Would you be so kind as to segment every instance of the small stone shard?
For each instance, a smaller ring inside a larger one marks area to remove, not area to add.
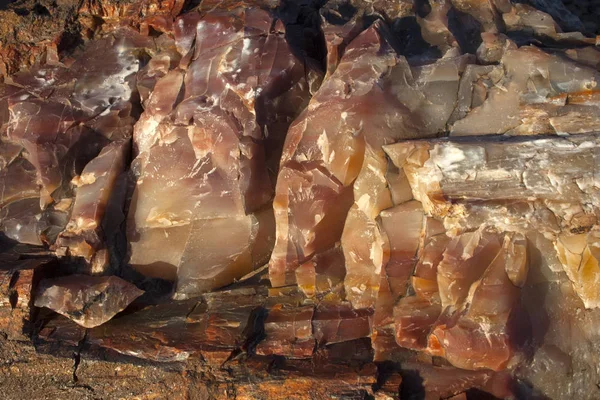
[[[102,260],[102,252],[97,252],[106,248],[106,239],[102,236],[106,229],[102,229],[103,221],[110,201],[115,195],[118,177],[123,173],[129,148],[129,142],[113,142],[102,149],[99,155],[87,164],[80,176],[76,177],[77,192],[69,221],[55,244],[56,247],[66,247],[69,255],[82,257],[95,264],[94,273],[104,272],[107,262]]]
[[[583,301],[586,308],[596,308],[600,307],[600,300],[597,289],[600,278],[600,267],[599,263],[600,255],[600,235],[596,226],[586,234],[570,235],[567,234],[559,236],[555,244],[558,254],[560,260],[568,277],[572,282],[575,291]]]
[[[92,328],[103,324],[125,309],[130,303],[144,293],[133,285],[115,276],[106,277],[79,275],[70,275],[63,277],[45,280],[40,283],[35,299],[35,307],[46,307],[69,318],[83,327]]]

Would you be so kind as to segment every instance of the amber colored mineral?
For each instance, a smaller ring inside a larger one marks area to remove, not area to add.
[[[588,0],[81,0],[16,0],[0,6],[0,377],[5,398],[97,398],[441,399],[599,399],[600,374],[600,49],[599,10]],[[133,381],[148,383],[141,394],[129,389]],[[37,367],[36,355],[57,365]],[[111,368],[89,375],[113,361]]]
[[[128,218],[128,235],[131,245],[129,262],[144,275],[177,281],[176,297],[184,298],[226,285],[245,275],[268,260],[274,238],[271,204],[273,189],[269,168],[275,171],[288,124],[303,106],[308,96],[307,72],[303,62],[293,54],[286,40],[284,27],[271,10],[251,5],[245,7],[223,3],[202,14],[191,12],[178,17],[173,28],[175,54],[166,52],[150,62],[144,74],[160,76],[146,102],[144,112],[135,126],[133,167],[137,180]],[[169,251],[165,252],[159,243],[168,243]],[[169,61],[173,56],[176,60],[172,70]]]

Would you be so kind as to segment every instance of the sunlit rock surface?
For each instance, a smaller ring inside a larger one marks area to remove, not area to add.
[[[600,245],[598,231],[598,227],[594,226],[592,230],[586,234],[566,235],[560,235],[556,242],[556,247],[558,255],[567,275],[572,282],[575,291],[583,301],[586,308],[596,308],[600,307],[600,301],[597,288],[600,277],[599,263],[600,253],[599,254]]]
[[[135,127],[134,152],[137,156],[132,165],[137,181],[128,218],[131,264],[145,275],[177,281],[177,296],[181,298],[213,289],[230,283],[268,261],[274,237],[271,205],[274,175],[288,125],[305,104],[310,92],[304,62],[293,54],[286,40],[283,23],[269,10],[250,3],[248,7],[216,8],[201,15],[194,11],[179,17],[174,24],[175,54],[167,48],[149,63],[145,76],[159,76],[145,104],[145,110]],[[164,240],[170,243],[170,252],[163,251]]]
[[[467,79],[461,83],[461,97],[458,107],[460,111],[450,129],[451,135],[456,136],[491,134],[529,135],[542,134],[564,134],[591,133],[599,130],[598,121],[597,85],[600,78],[598,70],[592,67],[551,54],[533,46],[525,46],[518,48],[507,48],[500,60],[500,66],[473,66]]]
[[[44,244],[53,245],[60,233],[66,229],[57,248],[59,254],[85,258],[89,262],[99,263],[101,270],[107,263],[109,249],[106,243],[106,235],[110,230],[102,226],[107,204],[114,200],[113,191],[117,177],[125,171],[135,115],[135,75],[139,67],[140,50],[155,47],[152,41],[127,28],[121,28],[109,37],[90,43],[78,51],[76,59],[60,61],[55,56],[41,60],[28,71],[20,71],[1,85],[2,100],[0,104],[2,119],[0,144],[2,156],[2,184],[7,187],[3,192],[1,224],[5,235],[20,242],[39,245]],[[99,249],[105,250],[102,257],[93,257]],[[112,210],[125,206],[122,198],[121,204],[115,203]]]
[[[200,397],[279,398],[422,398],[433,399],[507,398],[598,399],[599,366],[600,196],[598,135],[600,131],[598,26],[587,4],[556,0],[441,0],[437,1],[333,0],[82,1],[38,2],[30,11],[23,0],[0,9],[0,319],[0,340],[35,340],[37,351],[76,358],[72,376],[76,382],[93,358],[111,357],[159,371],[158,363],[206,386]],[[189,383],[187,398],[201,390]]]
[[[277,232],[275,247],[270,262],[270,276],[272,284],[278,286],[296,283],[295,270],[317,254],[327,251],[341,240],[347,265],[346,292],[357,297],[355,307],[372,306],[385,251],[375,219],[381,210],[392,206],[392,199],[384,178],[387,163],[381,146],[398,140],[423,136],[433,136],[441,130],[452,111],[451,105],[457,94],[449,91],[440,95],[434,92],[434,86],[447,85],[458,87],[459,72],[466,58],[451,54],[434,67],[419,69],[420,77],[415,79],[406,60],[395,52],[389,40],[393,37],[384,24],[376,23],[355,38],[348,46],[336,69],[313,97],[307,108],[290,128],[282,157],[274,204]],[[433,121],[423,126],[420,121],[430,120],[429,113],[443,116],[439,122]],[[425,93],[416,93],[419,86],[426,88]],[[370,112],[375,106],[379,112],[374,115]],[[359,239],[356,235],[365,235]]]
[[[331,1],[321,12],[328,55],[326,78],[301,116],[291,125],[283,153],[274,202],[277,236],[268,269],[272,286],[298,285],[310,299],[326,302],[339,275],[318,261],[329,256],[329,265],[345,264],[344,290],[333,297],[338,302],[346,298],[356,310],[373,310],[370,335],[376,361],[402,357],[400,347],[442,357],[459,368],[503,370],[521,364],[531,353],[531,322],[523,298],[525,285],[571,280],[585,304],[591,304],[595,279],[594,233],[586,233],[598,222],[597,147],[597,126],[595,50],[563,56],[522,42],[526,35],[562,43],[594,44],[595,39],[579,34],[565,34],[549,15],[530,6],[502,2],[493,6],[466,2],[436,2],[426,17],[409,5],[405,16],[416,15],[424,39],[442,56],[430,61],[419,60],[393,39],[397,26],[390,29],[378,22],[356,34],[374,12],[386,13],[376,6],[352,9]],[[457,20],[479,21],[481,40],[470,55],[460,52],[472,45],[455,25]],[[441,135],[478,137],[464,140],[407,140]],[[329,279],[325,291],[317,290],[318,278]],[[529,138],[524,135],[568,135],[581,136]],[[506,133],[520,138],[482,137]],[[587,270],[573,270],[583,262]]]
[[[107,277],[95,277],[83,275],[72,275],[59,278],[46,280],[41,282],[35,297],[35,306],[40,307],[46,307],[71,319],[83,327],[90,328],[103,324],[125,308],[144,292],[133,285],[115,276]]]
[[[583,311],[579,307],[597,308],[594,287],[598,274],[595,247],[599,192],[596,175],[598,142],[594,135],[526,140],[522,138],[485,140],[480,137],[466,140],[409,141],[385,147],[386,153],[405,176],[412,194],[426,214],[439,221],[436,232],[424,226],[422,235],[425,239],[411,282],[414,294],[400,299],[394,309],[396,341],[399,345],[444,357],[455,366],[468,369],[486,368],[500,370],[520,362],[529,350],[525,344],[537,339],[536,313],[553,312],[542,307],[537,312],[528,291],[572,283],[571,296],[578,294],[583,304],[572,309],[575,314]],[[555,334],[563,340],[570,333],[560,329]]]

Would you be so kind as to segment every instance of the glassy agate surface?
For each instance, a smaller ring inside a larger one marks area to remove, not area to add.
[[[600,62],[598,26],[568,2],[544,0],[522,2],[461,0],[414,1],[300,0],[105,1],[40,6],[31,13],[8,6],[6,27],[0,30],[0,331],[7,340],[32,340],[58,356],[71,346],[98,356],[119,354],[129,364],[140,358],[160,366],[182,365],[187,376],[201,376],[216,387],[226,385],[242,398],[292,398],[290,393],[313,393],[316,398],[425,398],[430,399],[508,398],[599,399],[600,301]],[[53,18],[41,29],[45,9]]]

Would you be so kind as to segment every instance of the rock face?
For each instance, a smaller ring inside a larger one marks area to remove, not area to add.
[[[598,27],[570,3],[557,1],[460,0],[418,1],[351,0],[45,1],[30,5],[22,0],[0,9],[0,133],[0,341],[33,339],[37,350],[75,358],[74,380],[85,356],[165,368],[191,387],[182,397],[297,398],[508,398],[597,399],[599,382],[600,264],[600,120]],[[173,397],[160,388],[153,397]],[[201,381],[205,392],[199,393],[192,382]]]
[[[35,297],[35,307],[46,307],[58,313],[66,316],[83,327],[90,328],[100,325],[109,320],[118,313],[126,308],[129,304],[144,293],[133,285],[115,276],[107,277],[95,277],[83,275],[72,275],[64,277],[45,280],[41,282]]]
[[[0,329],[9,339],[24,340],[28,338],[32,331],[34,321],[32,309],[36,289],[40,279],[36,274],[36,270],[50,270],[56,267],[54,260],[43,257],[35,259],[22,259],[2,260],[2,267],[0,270]]]
[[[66,248],[70,256],[80,256],[92,263],[92,272],[96,273],[103,272],[109,262],[107,258],[107,244],[104,240],[115,228],[109,219],[118,218],[118,215],[106,214],[111,202],[116,203],[118,208],[119,197],[118,179],[124,171],[129,145],[128,141],[115,141],[104,147],[96,158],[90,161],[84,168],[81,175],[75,178],[75,183],[77,190],[69,221],[64,231],[60,233],[59,237],[55,245],[59,248]],[[106,218],[107,222],[103,224]]]
[[[202,15],[194,12],[180,16],[174,23],[175,43],[167,43],[177,50],[159,57],[142,73],[147,76],[164,75],[154,83],[154,87],[145,104],[145,110],[135,127],[134,148],[137,156],[133,163],[137,181],[128,219],[131,254],[130,263],[145,275],[177,281],[177,296],[181,298],[213,289],[231,283],[266,262],[272,247],[273,236],[271,202],[273,191],[269,169],[276,172],[278,159],[289,122],[303,106],[308,96],[309,85],[304,63],[293,54],[285,38],[284,26],[270,10],[251,5],[222,9],[218,7]],[[171,244],[167,253],[160,244],[166,239]],[[169,71],[169,64],[177,65]]]
[[[83,257],[97,273],[109,268],[112,239],[121,222],[118,215],[124,207],[124,199],[117,183],[124,172],[128,162],[129,144],[135,118],[135,74],[139,68],[139,52],[154,46],[153,41],[126,27],[116,30],[111,36],[91,43],[79,51],[76,59],[59,61],[55,56],[41,60],[29,70],[17,73],[2,85],[2,132],[0,136],[3,157],[3,185],[10,188],[2,198],[0,223],[5,236],[20,242],[37,245],[50,245],[61,256]],[[105,212],[110,208],[111,214]]]

